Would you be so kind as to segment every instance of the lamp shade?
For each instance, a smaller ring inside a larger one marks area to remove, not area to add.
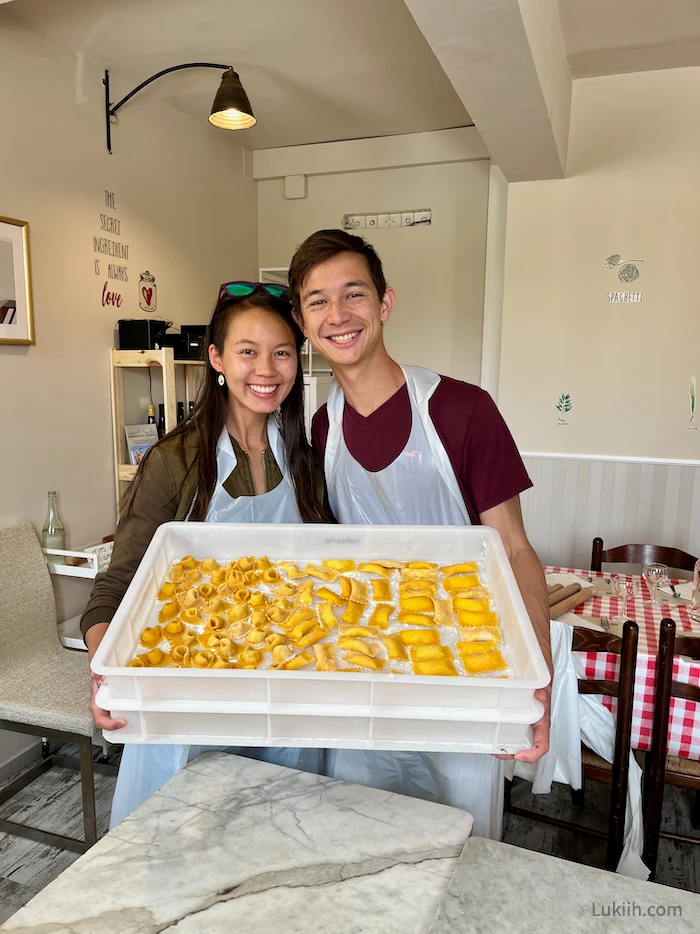
[[[230,68],[223,74],[221,83],[216,95],[209,118],[209,122],[216,127],[227,129],[245,129],[254,126],[257,122],[246,93],[241,84],[238,74]]]

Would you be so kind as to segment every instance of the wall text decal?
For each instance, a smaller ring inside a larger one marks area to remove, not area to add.
[[[94,275],[102,277],[106,276],[102,291],[102,306],[122,307],[122,295],[110,285],[110,280],[117,282],[128,282],[129,245],[116,238],[122,238],[121,219],[115,216],[117,211],[116,196],[114,192],[103,190],[103,206],[106,210],[99,214],[99,235],[93,235],[93,254],[97,254],[94,259]]]

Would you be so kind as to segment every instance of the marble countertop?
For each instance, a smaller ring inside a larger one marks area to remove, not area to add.
[[[170,930],[179,934],[230,934],[231,930],[251,934],[327,932],[353,934],[370,931],[385,934],[425,934],[433,920],[472,827],[471,815],[445,806],[222,753],[207,753],[193,761],[0,928],[4,932],[34,932],[38,934],[159,934]]]
[[[698,931],[700,915],[700,895],[669,887],[638,880],[501,843],[473,837],[467,841],[437,916],[429,929],[431,934],[553,934],[584,932],[588,934],[680,934]]]

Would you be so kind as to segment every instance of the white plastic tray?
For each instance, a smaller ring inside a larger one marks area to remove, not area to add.
[[[92,662],[92,669],[108,679],[96,697],[100,706],[128,722],[124,729],[108,734],[111,741],[262,746],[310,746],[377,749],[511,753],[531,746],[530,724],[541,718],[542,706],[534,698],[534,690],[549,683],[549,675],[498,532],[483,526],[354,526],[187,523],[167,523],[159,527]],[[269,556],[271,560],[319,561],[324,558],[423,560],[450,563],[477,560],[483,569],[498,612],[512,670],[508,678],[435,677],[368,672],[338,672],[250,670],[145,669],[127,667],[154,609],[157,593],[172,564],[187,554],[227,562],[243,555]]]

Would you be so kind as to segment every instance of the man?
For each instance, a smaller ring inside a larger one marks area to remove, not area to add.
[[[321,230],[310,236],[297,250],[290,265],[289,279],[296,319],[314,349],[328,359],[337,381],[327,404],[313,418],[313,444],[323,460],[331,503],[339,522],[375,524],[482,524],[495,528],[501,536],[550,671],[549,612],[543,569],[524,532],[518,494],[532,486],[508,429],[487,393],[475,386],[416,367],[402,367],[387,354],[382,329],[392,312],[396,293],[386,284],[380,260],[373,248],[360,237],[337,230]],[[502,812],[502,763],[489,756],[453,753],[400,753],[330,750],[329,775],[462,807],[474,814],[476,834],[499,837]],[[549,749],[549,687],[536,693],[545,706],[544,716],[533,728],[533,747],[514,756],[521,761],[534,762]]]

